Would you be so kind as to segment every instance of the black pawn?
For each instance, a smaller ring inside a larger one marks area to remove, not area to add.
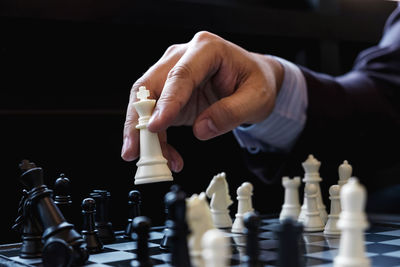
[[[174,192],[178,192],[180,189],[179,185],[174,185],[170,187],[170,192],[167,193],[164,198],[165,211],[166,215],[166,221],[171,220],[170,212],[169,212],[171,201],[167,200],[171,198],[169,195],[169,194],[173,194]],[[170,231],[172,230],[166,225],[165,229],[164,230],[164,234],[162,239],[160,243],[160,249],[165,250],[169,250],[171,246],[171,239],[169,238],[171,235]]]
[[[94,198],[87,198],[82,201],[83,226],[82,236],[86,243],[86,247],[90,253],[97,253],[102,251],[103,245],[101,241],[98,236],[98,232],[95,228],[95,215],[96,209],[95,211],[96,204]]]
[[[188,267],[192,266],[190,259],[188,246],[187,241],[187,237],[189,233],[189,229],[186,220],[186,195],[183,191],[178,189],[177,191],[172,191],[166,194],[166,202],[169,208],[169,218],[166,222],[166,227],[170,229],[167,233],[168,237],[166,238],[170,239],[171,245],[171,265],[175,267]]]
[[[261,267],[262,265],[259,260],[259,256],[260,252],[258,238],[259,233],[260,221],[259,215],[255,212],[248,212],[244,214],[243,219],[245,228],[244,233],[246,236],[246,246],[245,255],[243,258],[243,263],[240,265],[243,267]]]
[[[112,224],[109,219],[110,205],[110,198],[111,196],[109,191],[103,190],[94,190],[90,193],[90,197],[94,199],[96,203],[95,225],[98,232],[99,237],[103,244],[107,244],[111,243],[115,241],[115,234],[113,230]]]
[[[68,222],[73,223],[72,220],[73,216],[72,212],[72,208],[71,187],[70,180],[62,173],[59,178],[56,179],[54,186],[54,203],[55,203],[62,213],[64,217]]]
[[[278,257],[278,266],[283,267],[301,267],[305,266],[304,261],[302,256],[303,252],[303,243],[302,239],[303,225],[291,219],[285,219],[277,228],[276,233],[278,237],[279,242],[278,249],[279,256]]]
[[[140,192],[136,190],[133,190],[129,192],[128,197],[128,220],[126,228],[124,233],[124,237],[130,239],[132,234],[132,223],[134,219],[135,218],[141,215],[141,208],[140,210],[141,202],[141,196]]]
[[[139,216],[134,219],[132,223],[133,230],[136,234],[137,244],[137,259],[131,262],[131,266],[140,267],[149,267],[154,266],[150,258],[149,253],[148,243],[150,227],[151,226],[151,222],[149,218],[144,216]]]

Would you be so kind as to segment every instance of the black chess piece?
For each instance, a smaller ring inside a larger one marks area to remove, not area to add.
[[[124,233],[124,237],[130,239],[132,234],[132,223],[134,219],[135,218],[141,215],[141,208],[140,210],[141,202],[141,195],[139,191],[137,190],[133,190],[129,192],[128,197],[128,219],[126,228]]]
[[[114,242],[116,238],[113,229],[109,216],[111,196],[110,192],[103,190],[94,190],[90,193],[90,197],[94,199],[96,203],[96,208],[95,221],[96,228],[98,231],[98,235],[103,244],[108,244]]]
[[[140,267],[149,267],[154,266],[149,256],[149,249],[148,244],[149,234],[151,223],[150,218],[143,216],[139,216],[134,219],[132,223],[132,227],[137,239],[137,259],[131,262],[131,266]]]
[[[168,213],[170,218],[166,222],[166,227],[170,229],[167,233],[168,237],[166,238],[170,239],[171,249],[171,265],[175,267],[188,267],[192,266],[190,259],[188,246],[187,241],[187,237],[189,233],[189,229],[186,220],[186,195],[183,191],[178,188],[174,188],[178,191],[171,191],[165,195],[165,200],[167,205],[169,209]]]
[[[26,159],[24,159],[24,161],[23,159],[19,165],[19,168],[22,173],[23,173],[28,170],[36,167],[36,164]]]
[[[98,232],[95,227],[95,222],[96,204],[94,198],[85,198],[82,202],[83,228],[82,233],[81,231],[82,236],[86,243],[86,247],[91,254],[101,252],[103,249],[103,244],[98,236]]]
[[[20,201],[18,211],[18,215],[14,225],[13,225],[12,229],[17,231],[21,233],[22,237],[22,242],[20,252],[20,258],[40,258],[42,255],[43,246],[42,239],[43,228],[42,227],[36,218],[32,217],[30,213],[26,208],[26,202],[28,193],[24,188],[23,195]]]
[[[166,221],[171,220],[171,217],[169,211],[169,206],[171,202],[167,200],[171,198],[168,194],[173,194],[173,192],[177,192],[180,190],[180,186],[178,185],[172,185],[169,192],[165,195],[164,200],[165,209],[166,217]],[[163,233],[163,237],[160,243],[160,249],[165,250],[169,250],[171,246],[171,239],[169,238],[171,235],[170,231],[172,230],[166,225]]]
[[[60,178],[57,178],[54,184],[54,203],[55,203],[62,213],[64,217],[68,222],[73,223],[72,219],[73,219],[72,201],[71,194],[71,183],[69,178],[65,177],[65,173],[61,173],[59,177]]]
[[[245,254],[242,262],[241,267],[261,267],[262,265],[259,260],[259,256],[260,252],[258,239],[260,223],[260,219],[258,213],[254,212],[248,212],[243,215],[243,220],[245,228],[244,233],[246,237],[246,245]]]
[[[79,233],[76,232],[73,225],[67,222],[55,204],[52,198],[52,193],[43,182],[43,170],[39,166],[25,171],[20,178],[21,182],[27,187],[28,191],[25,203],[26,208],[33,218],[37,218],[44,230],[42,237],[44,244],[42,255],[44,266],[59,266],[82,265],[87,261],[88,257],[87,251],[84,247],[84,241]]]
[[[289,218],[282,221],[280,225],[277,226],[276,233],[279,241],[278,250],[278,266],[283,267],[304,267],[305,263],[302,256],[303,255],[304,243],[302,239],[303,225]]]

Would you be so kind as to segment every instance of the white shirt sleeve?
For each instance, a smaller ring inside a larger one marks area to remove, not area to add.
[[[288,61],[277,57],[273,57],[281,63],[284,69],[284,76],[280,91],[276,100],[275,106],[272,112],[264,121],[248,126],[240,126],[233,130],[233,133],[240,146],[247,149],[251,153],[257,153],[260,151],[289,151],[292,147],[303,129],[306,121],[306,111],[308,103],[307,92],[307,87],[305,79],[299,67]]]

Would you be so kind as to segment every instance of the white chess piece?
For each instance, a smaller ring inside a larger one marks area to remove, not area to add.
[[[231,256],[231,252],[229,240],[227,236],[219,229],[210,229],[203,235],[202,242],[202,254],[203,258],[204,266],[209,267],[227,267],[229,260]]]
[[[139,116],[138,123],[136,127],[140,132],[140,158],[136,165],[137,165],[137,169],[135,177],[135,184],[141,184],[168,181],[173,181],[172,173],[167,165],[167,160],[163,157],[157,133],[153,133],[148,130],[147,127],[149,120],[156,102],[154,99],[147,99],[150,94],[146,87],[141,86],[137,95],[138,101],[133,104]]]
[[[370,261],[365,254],[364,234],[364,230],[369,226],[364,212],[366,199],[366,190],[363,185],[360,184],[357,178],[353,177],[340,189],[340,194],[342,211],[341,211],[338,223],[338,228],[341,229],[341,235],[338,255],[334,258],[334,267],[366,267],[370,266]]]
[[[242,183],[242,186],[249,189],[247,190],[250,192],[250,196],[247,203],[248,209],[249,213],[250,212],[254,211],[252,200],[253,192],[254,188],[252,184],[249,182],[246,182]]]
[[[282,180],[282,184],[285,189],[284,194],[284,203],[282,206],[282,208],[279,219],[282,221],[288,218],[290,218],[294,220],[297,220],[300,212],[299,191],[299,187],[301,182],[300,177],[293,177],[295,178],[291,179],[288,177],[283,177]]]
[[[211,212],[204,191],[200,195],[194,194],[186,200],[186,217],[190,231],[188,238],[188,245],[191,257],[201,256],[201,241],[203,236],[205,232],[211,229],[215,228],[211,216]]]
[[[306,232],[314,232],[323,231],[324,229],[324,223],[320,216],[320,215],[317,204],[317,195],[318,191],[316,185],[312,183],[308,184],[306,184],[305,189],[305,193],[307,200],[307,210],[304,219],[303,224],[305,233]]]
[[[352,167],[348,162],[347,160],[343,160],[345,161],[340,165],[338,169],[339,177],[338,184],[340,187],[342,186],[348,181],[352,174]]]
[[[229,210],[229,206],[233,203],[229,194],[229,189],[228,184],[226,180],[226,173],[222,172],[214,176],[206,190],[207,197],[211,198],[210,206],[211,210],[212,217],[215,227],[220,228],[227,228],[232,226],[232,220],[230,216]]]
[[[243,219],[243,215],[247,212],[251,212],[254,211],[252,204],[253,186],[252,184],[248,182],[244,182],[237,190],[238,210],[235,216],[235,219],[232,226],[231,232],[236,233],[243,233],[244,227]]]
[[[313,183],[317,188],[317,203],[321,218],[325,224],[326,223],[328,216],[326,209],[326,207],[323,202],[321,193],[320,184],[322,180],[319,173],[319,169],[321,164],[321,162],[316,159],[311,153],[305,162],[302,163],[305,173],[303,180],[305,184]],[[304,200],[301,209],[298,221],[303,222],[307,208],[307,199],[304,193]]]
[[[332,185],[329,190],[330,197],[329,198],[331,201],[330,209],[330,213],[328,216],[328,220],[325,226],[324,230],[324,234],[329,235],[340,235],[340,230],[337,226],[337,221],[338,221],[341,210],[340,201],[340,186],[338,185]]]

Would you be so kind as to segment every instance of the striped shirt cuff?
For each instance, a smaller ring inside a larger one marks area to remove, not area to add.
[[[272,112],[264,121],[248,126],[240,126],[233,130],[233,133],[240,146],[247,149],[251,153],[257,153],[260,151],[267,151],[271,152],[278,151],[289,151],[292,147],[303,129],[306,121],[306,111],[308,103],[307,94],[307,88],[305,79],[300,69],[294,64],[281,58],[273,57],[281,63],[284,69],[284,77],[281,88],[276,100],[275,106]]]

